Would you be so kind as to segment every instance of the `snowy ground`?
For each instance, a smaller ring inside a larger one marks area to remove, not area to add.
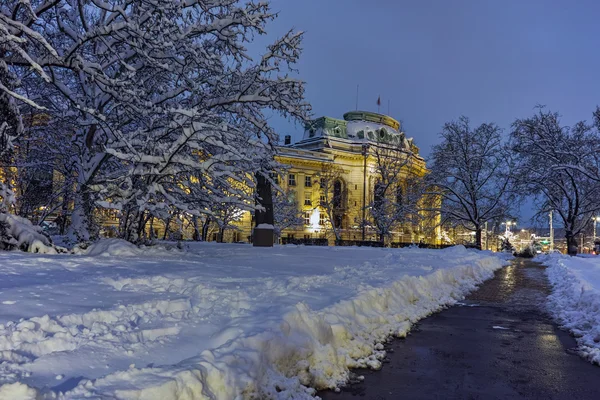
[[[0,252],[0,398],[84,398],[152,399],[251,398],[311,398],[314,388],[335,387],[348,379],[348,368],[361,366],[380,367],[382,343],[390,334],[404,336],[414,322],[445,305],[454,303],[507,262],[491,253],[467,250],[462,247],[439,250],[281,246],[267,249],[238,244],[192,244],[185,250],[154,248],[139,249],[123,242],[107,241],[80,255],[38,255],[15,252]]]
[[[548,266],[547,273],[553,288],[553,292],[550,298],[549,310],[557,319],[562,326],[570,330],[576,336],[580,354],[593,363],[600,364],[600,256],[586,257],[571,257],[563,255],[554,254],[538,259]]]

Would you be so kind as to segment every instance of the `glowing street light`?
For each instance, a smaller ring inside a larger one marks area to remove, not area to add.
[[[506,225],[506,229],[505,232],[508,233],[510,232],[510,226],[513,225],[511,226],[516,226],[516,222],[509,221],[501,223]]]

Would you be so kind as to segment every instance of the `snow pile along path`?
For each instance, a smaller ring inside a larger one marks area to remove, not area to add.
[[[554,290],[549,297],[549,310],[562,326],[572,332],[576,338],[581,356],[593,363],[600,365],[600,257],[586,258],[552,254],[539,260],[549,267],[547,273]]]
[[[264,249],[241,245],[196,244],[184,251],[163,249],[140,251],[121,242],[104,242],[78,256],[64,255],[49,256],[0,253],[0,301],[3,305],[0,323],[0,393],[21,393],[18,398],[26,396],[71,399],[85,398],[154,399],[313,398],[315,388],[334,388],[347,381],[350,367],[379,368],[384,355],[382,342],[390,336],[405,336],[413,323],[446,305],[455,304],[507,262],[498,255],[458,247],[442,250],[346,248],[289,246]]]

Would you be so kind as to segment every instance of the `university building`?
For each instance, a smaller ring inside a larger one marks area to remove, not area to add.
[[[284,146],[279,146],[277,160],[287,167],[286,173],[278,179],[281,188],[295,197],[303,217],[303,225],[285,228],[279,237],[282,243],[308,239],[328,239],[332,245],[336,237],[331,232],[331,223],[341,230],[341,239],[349,241],[360,240],[375,241],[379,238],[372,228],[366,228],[364,233],[361,225],[363,209],[373,201],[378,180],[375,147],[387,144],[398,150],[398,157],[409,157],[410,172],[422,177],[426,172],[425,162],[412,138],[406,137],[398,121],[386,115],[364,111],[352,111],[344,114],[343,119],[321,117],[306,123],[302,139],[293,144],[290,136],[285,136]],[[389,241],[400,243],[417,243],[440,244],[439,214],[424,215],[417,224],[404,224],[394,231]],[[341,172],[332,185],[333,195],[339,204],[334,205],[339,209],[331,222],[322,208],[323,191],[319,184],[319,176],[332,164]],[[238,224],[240,232],[230,233],[232,240],[250,237],[253,224],[250,212]]]

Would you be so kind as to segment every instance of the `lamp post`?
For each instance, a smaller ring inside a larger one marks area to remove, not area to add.
[[[553,221],[553,214],[552,209],[549,213],[549,217],[550,235],[550,251],[552,251],[554,246],[554,240]]]
[[[363,188],[362,211],[362,241],[366,240],[365,239],[365,235],[366,221],[365,223],[366,215],[366,174],[367,158],[368,154],[369,146],[368,144],[362,144],[362,154],[364,158],[363,169]]]

